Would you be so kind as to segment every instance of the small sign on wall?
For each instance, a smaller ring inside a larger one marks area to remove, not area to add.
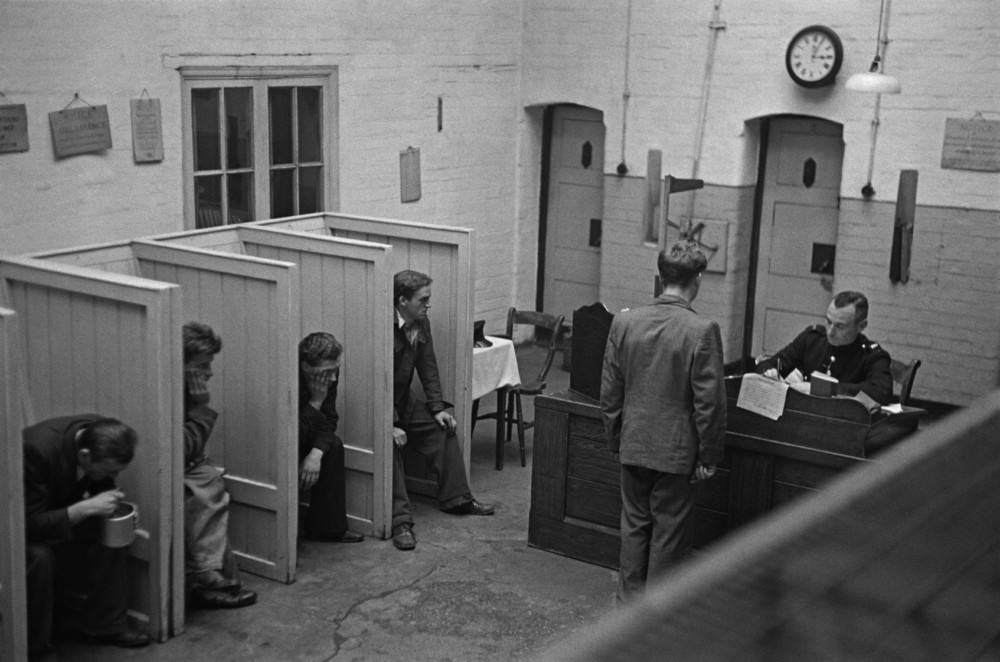
[[[14,104],[12,105],[0,105],[0,154],[5,153],[25,152],[29,150],[28,131],[26,108],[25,104]]]
[[[49,117],[55,156],[60,159],[70,156],[106,150],[112,147],[110,127],[106,105],[51,111]]]
[[[150,98],[142,98],[130,100],[131,114],[133,153],[135,163],[159,162],[163,160],[163,142],[160,103],[160,99]]]
[[[421,197],[420,152],[419,148],[409,147],[407,149],[400,152],[400,178],[401,202],[405,203],[418,201]]]
[[[989,120],[978,118],[967,120],[956,118],[947,118],[946,122],[941,164],[943,168],[995,172],[1000,171],[1000,121]]]

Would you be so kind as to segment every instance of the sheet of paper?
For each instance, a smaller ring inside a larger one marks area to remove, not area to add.
[[[745,374],[742,380],[737,402],[738,407],[764,416],[777,421],[783,412],[788,388],[788,384],[756,374]]]
[[[790,384],[796,384],[804,382],[804,378],[802,374],[798,368],[795,368],[793,371],[784,377],[784,382]]]

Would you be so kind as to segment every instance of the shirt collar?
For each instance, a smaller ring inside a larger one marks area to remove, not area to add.
[[[403,332],[410,344],[415,346],[422,337],[422,326],[419,321],[414,321],[408,326],[404,319],[397,309],[394,306],[394,312],[396,319],[396,324],[398,329]]]

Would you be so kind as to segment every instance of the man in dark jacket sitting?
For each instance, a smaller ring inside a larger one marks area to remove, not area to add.
[[[393,432],[394,454],[393,497],[393,543],[399,550],[411,550],[416,546],[411,509],[407,491],[402,448],[407,446],[416,450],[430,462],[438,478],[438,503],[443,512],[462,515],[493,515],[494,507],[475,500],[469,487],[456,431],[457,421],[447,409],[451,406],[444,401],[428,316],[431,294],[431,277],[420,272],[404,270],[394,276],[394,424]],[[410,390],[414,371],[419,375],[426,399],[419,398]]]
[[[66,630],[70,626],[65,617],[69,610],[78,611],[79,626],[88,642],[140,648],[149,643],[149,635],[128,628],[127,547],[106,547],[99,542],[100,519],[114,514],[125,493],[115,487],[115,478],[133,459],[137,436],[133,429],[117,420],[94,414],[81,414],[48,419],[23,430],[23,440],[29,652],[33,660],[54,654],[51,642],[54,625]],[[73,595],[83,599],[81,604],[73,605]]]
[[[818,324],[806,328],[788,345],[772,356],[758,364],[757,371],[773,378],[782,378],[798,369],[802,377],[808,381],[814,370],[829,375],[838,381],[836,388],[838,394],[852,396],[862,391],[879,404],[888,404],[892,395],[893,380],[890,369],[891,359],[886,350],[862,334],[867,325],[869,306],[864,294],[853,291],[844,291],[837,294],[829,305],[826,314],[826,326]]]

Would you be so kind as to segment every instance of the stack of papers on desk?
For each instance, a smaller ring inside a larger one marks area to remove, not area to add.
[[[748,373],[743,375],[737,400],[737,406],[741,408],[764,416],[777,421],[783,412],[787,393],[789,385],[781,381],[774,380],[758,374]]]

